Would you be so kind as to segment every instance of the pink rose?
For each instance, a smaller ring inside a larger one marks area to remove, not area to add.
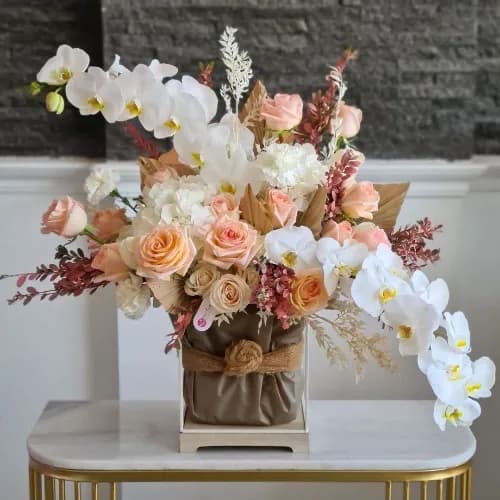
[[[329,220],[325,225],[321,234],[322,237],[328,237],[332,238],[336,240],[342,245],[345,240],[353,238],[353,229],[351,225],[348,221],[344,221],[340,223],[336,223],[334,220]]]
[[[129,275],[129,269],[121,257],[118,243],[112,243],[103,245],[102,245],[92,260],[91,267],[104,273],[93,280],[96,282],[109,281],[119,281],[127,279]]]
[[[239,207],[236,198],[233,194],[229,193],[222,193],[213,197],[210,202],[210,208],[213,214],[217,217],[227,214],[227,215],[237,219],[239,218]]]
[[[359,132],[362,119],[362,112],[358,107],[352,106],[347,105],[342,101],[339,106],[338,117],[342,119],[340,131],[340,135],[344,137],[349,138],[356,136]]]
[[[233,265],[241,268],[245,268],[256,254],[262,245],[257,231],[248,224],[242,221],[233,219],[226,214],[218,218],[207,235],[204,246],[203,260],[213,264],[223,269],[228,269]]]
[[[125,214],[125,209],[111,208],[108,209],[100,210],[96,212],[92,221],[92,225],[96,230],[99,238],[105,241],[116,238],[123,227],[127,225],[128,220]]]
[[[367,246],[369,251],[373,251],[377,249],[378,245],[383,244],[387,244],[390,248],[390,243],[387,235],[385,231],[381,228],[372,223],[368,222],[364,222],[356,226],[353,233],[353,239],[360,243],[363,243]]]
[[[266,98],[262,104],[260,114],[261,118],[265,119],[267,127],[273,130],[290,130],[301,122],[303,110],[303,102],[301,98],[298,94],[288,95],[290,94],[276,94],[274,99]]]
[[[268,208],[281,227],[288,227],[293,225],[296,221],[298,209],[292,198],[285,193],[277,189],[270,189],[267,194],[266,204]]]
[[[373,212],[377,211],[380,198],[379,194],[375,189],[372,183],[367,181],[357,183],[354,178],[350,178],[345,184],[343,193],[340,200],[340,209],[348,216],[354,218],[360,218],[373,219]]]
[[[45,234],[54,233],[63,237],[71,238],[81,233],[85,228],[87,224],[87,215],[82,204],[67,196],[57,200],[53,200],[42,218],[42,223],[41,232]]]

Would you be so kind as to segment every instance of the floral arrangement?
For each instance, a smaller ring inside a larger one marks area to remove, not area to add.
[[[68,250],[68,243],[57,246],[56,264],[41,265],[32,273],[16,275],[18,288],[30,281],[50,281],[53,286],[43,292],[32,286],[16,293],[10,303],[89,293],[109,284],[116,285],[118,307],[130,318],[139,319],[150,306],[160,306],[171,315],[175,328],[166,349],[179,348],[186,328],[192,324],[202,335],[215,322],[230,322],[234,314],[255,307],[262,323],[275,316],[285,330],[301,319],[306,321],[331,360],[342,362],[345,356],[324,329],[329,324],[348,345],[359,368],[370,354],[385,368],[393,364],[381,345],[388,331],[398,341],[401,356],[415,356],[437,397],[434,416],[437,425],[469,425],[481,413],[477,398],[488,397],[495,378],[495,366],[487,356],[471,362],[469,326],[463,312],[445,313],[450,293],[443,279],[429,280],[420,268],[439,259],[439,250],[426,248],[439,228],[426,219],[397,231],[393,226],[408,185],[377,186],[356,178],[365,158],[352,143],[362,121],[362,111],[343,102],[347,88],[343,76],[347,63],[357,55],[347,50],[327,74],[325,88],[313,94],[311,102],[304,106],[300,95],[276,94],[272,97],[258,80],[244,102],[253,74],[250,56],[239,48],[233,28],[226,28],[219,42],[227,81],[219,89],[226,113],[217,120],[218,96],[212,88],[214,64],[201,65],[199,79],[188,76],[176,80],[177,67],[154,60],[129,70],[117,58],[107,71],[90,65],[86,52],[63,44],[43,66],[31,86],[32,94],[46,92],[46,110],[60,115],[67,101],[85,115],[101,114],[109,122],[127,122],[126,129],[146,156],[140,158],[142,193],[133,200],[119,192],[117,175],[103,165],[95,167],[85,182],[88,206],[66,196],[52,202],[42,218],[42,233],[53,233],[72,242],[81,235],[89,242],[88,250]],[[377,319],[385,331],[372,336],[364,334],[360,310]],[[166,142],[163,153],[130,122],[136,119],[145,130]],[[320,315],[325,308],[334,311],[333,316]]]

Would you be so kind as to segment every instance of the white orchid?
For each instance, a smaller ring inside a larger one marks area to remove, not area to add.
[[[47,60],[47,61],[40,70],[37,75],[37,80],[42,83],[46,83],[50,85],[63,85],[67,83],[75,76],[84,72],[88,67],[90,60],[89,55],[81,49],[77,48],[73,48],[67,45],[60,45],[57,50],[56,55]]]
[[[441,430],[444,431],[448,422],[455,427],[462,426],[470,426],[481,414],[481,407],[477,402],[471,399],[466,399],[462,402],[456,405],[450,405],[443,402],[438,399],[435,404],[434,409],[434,420]]]
[[[449,290],[446,282],[442,279],[437,279],[431,282],[423,272],[418,270],[413,273],[411,280],[411,284],[416,294],[426,302],[434,306],[438,313],[442,314],[448,304],[449,298]]]
[[[440,337],[435,340],[431,346],[431,350],[419,355],[418,361],[419,367],[426,375],[433,391],[440,400],[447,404],[453,405],[458,404],[466,398],[466,384],[473,373],[471,360],[466,354],[460,353],[450,347],[446,341]]]
[[[264,241],[264,245],[267,259],[276,264],[282,264],[292,269],[296,272],[318,267],[318,262],[316,258],[316,251],[317,243],[314,238],[313,234],[309,228],[304,226],[292,226],[273,230],[266,234]]]
[[[194,78],[188,75],[184,75],[178,88],[180,92],[193,96],[199,103],[203,109],[205,114],[205,123],[209,123],[213,119],[217,112],[218,102],[217,94],[209,87],[200,83]],[[174,85],[172,80],[167,83],[167,85]]]
[[[85,181],[85,190],[87,194],[89,203],[93,205],[97,205],[113,191],[116,189],[119,181],[119,174],[111,169],[103,165],[95,165]]]
[[[401,259],[395,254],[385,245],[379,245],[375,253],[370,255],[364,260],[361,271],[356,275],[351,288],[351,294],[354,301],[360,308],[372,316],[377,318],[383,312],[385,305],[399,295],[407,295],[412,294],[411,288],[407,281],[403,278],[406,276]]]
[[[120,63],[120,56],[116,53],[113,62],[109,68],[108,67],[107,73],[110,78],[113,79],[117,78],[121,74],[130,72],[130,70]]]
[[[495,383],[496,371],[495,365],[491,359],[487,357],[482,357],[472,363],[472,375],[467,380],[465,384],[465,389],[467,396],[474,398],[482,398],[491,396],[491,389]]]
[[[448,312],[444,312],[444,318],[443,325],[447,332],[448,343],[451,347],[460,352],[469,353],[471,349],[470,340],[470,331],[468,322],[463,312],[459,311],[452,314]]]
[[[440,318],[433,306],[427,303],[421,298],[415,295],[399,295],[385,305],[383,314],[381,318],[383,322],[395,330],[399,343],[399,348],[400,354],[404,356],[417,355],[428,350],[434,338],[434,333],[439,326]]]
[[[317,244],[316,256],[323,268],[325,287],[329,296],[333,295],[337,286],[339,278],[342,276],[348,278],[359,271],[364,260],[368,255],[368,248],[364,244],[355,242],[354,240],[347,240],[341,245],[336,239],[325,237],[319,240]]]
[[[110,123],[115,122],[123,108],[124,102],[120,89],[115,81],[109,78],[108,74],[98,67],[90,67],[86,73],[81,73],[73,77],[68,83],[66,87],[66,95],[70,103],[78,109],[82,115],[93,115],[101,112],[105,119]]]
[[[165,63],[160,63],[159,59],[154,59],[149,63],[149,68],[153,75],[156,80],[162,82],[166,78],[172,77],[176,75],[178,71],[177,67],[173,65]]]

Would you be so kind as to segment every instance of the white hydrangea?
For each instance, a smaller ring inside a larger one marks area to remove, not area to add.
[[[167,224],[175,223],[182,224],[193,224],[200,221],[200,217],[206,212],[207,217],[210,213],[207,205],[210,200],[216,193],[216,189],[214,185],[207,184],[198,176],[181,176],[183,177],[169,179],[163,183],[154,184],[150,189],[145,191],[144,198],[145,207],[143,210],[146,221],[142,220],[141,213],[139,216],[140,222],[144,222],[155,225],[161,222]]]
[[[150,305],[151,297],[149,287],[143,284],[142,278],[131,274],[129,278],[118,283],[116,291],[117,304],[119,309],[130,319],[138,319],[142,317]]]
[[[113,191],[116,189],[119,181],[119,174],[108,167],[99,165],[93,167],[91,172],[85,182],[85,189],[88,198],[88,202],[93,205],[97,205]]]
[[[266,181],[274,187],[285,190],[295,199],[299,199],[315,190],[318,185],[324,183],[328,166],[323,164],[318,160],[316,152],[314,148],[311,144],[296,144],[292,145],[284,143],[274,143],[268,146],[266,150],[260,153],[256,159],[256,165],[261,171]]]

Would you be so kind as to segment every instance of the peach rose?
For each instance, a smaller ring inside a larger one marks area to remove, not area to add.
[[[230,274],[223,274],[211,287],[209,297],[210,304],[217,312],[222,314],[229,313],[234,313],[243,310],[249,303],[251,294],[251,290],[245,281],[241,276]]]
[[[216,220],[206,237],[204,247],[203,260],[213,264],[223,269],[228,269],[233,265],[241,268],[245,268],[256,254],[260,248],[262,243],[257,231],[248,224],[242,221],[233,219],[226,214]]]
[[[154,184],[166,182],[169,179],[178,177],[176,170],[172,167],[164,167],[151,173],[146,173],[143,178],[143,184],[144,188],[151,188]]]
[[[125,209],[111,208],[108,209],[100,210],[96,212],[92,221],[92,226],[96,229],[98,237],[103,240],[106,241],[116,238],[120,232],[121,229],[128,224],[128,220],[125,214]]]
[[[211,264],[200,262],[186,280],[184,286],[185,294],[192,296],[202,296],[209,291],[212,285],[220,276],[220,272],[217,267]]]
[[[221,216],[225,214],[237,219],[239,218],[239,206],[235,196],[230,193],[220,193],[212,198],[209,205],[211,210],[213,214],[217,217]]]
[[[385,244],[391,246],[387,235],[385,231],[381,228],[372,223],[368,222],[364,222],[356,226],[353,233],[353,239],[361,243],[363,243],[367,246],[369,251],[375,251],[379,244]]]
[[[261,118],[265,119],[268,128],[279,131],[291,129],[301,122],[303,110],[303,102],[301,98],[298,94],[288,95],[290,94],[276,94],[274,99],[266,98],[262,105],[260,113]]]
[[[349,138],[356,136],[359,132],[362,119],[362,112],[358,107],[346,105],[343,101],[339,104],[338,117],[342,119],[341,127],[339,134],[344,137]]]
[[[296,221],[298,209],[292,198],[282,191],[277,189],[270,189],[267,194],[266,205],[278,223],[280,227],[288,227],[293,225]]]
[[[373,214],[372,213],[377,211],[380,198],[379,194],[375,189],[371,182],[365,181],[357,183],[352,177],[345,185],[345,189],[340,200],[340,209],[348,216],[354,218],[360,218],[373,219]]]
[[[323,274],[322,270],[314,270],[296,276],[292,285],[292,289],[290,297],[290,302],[299,315],[305,315],[313,313],[325,308],[328,303],[328,295],[323,282]]]
[[[92,260],[91,267],[104,273],[93,280],[96,282],[109,281],[113,281],[115,282],[124,280],[129,277],[129,269],[121,257],[118,243],[107,244],[102,245]]]
[[[42,223],[41,232],[45,234],[54,233],[63,237],[71,238],[81,233],[85,228],[87,224],[87,215],[82,204],[67,196],[65,196],[57,200],[53,200],[47,210],[42,217]]]
[[[137,248],[137,274],[144,277],[162,279],[168,279],[172,274],[177,273],[181,275],[185,275],[195,256],[196,252],[195,245],[185,230],[176,225],[167,225],[155,228],[148,234],[140,238]]]
[[[341,223],[337,223],[333,220],[329,220],[323,228],[321,235],[323,237],[328,237],[332,238],[336,240],[342,245],[345,240],[353,238],[353,229],[351,225],[348,221],[342,221]]]

